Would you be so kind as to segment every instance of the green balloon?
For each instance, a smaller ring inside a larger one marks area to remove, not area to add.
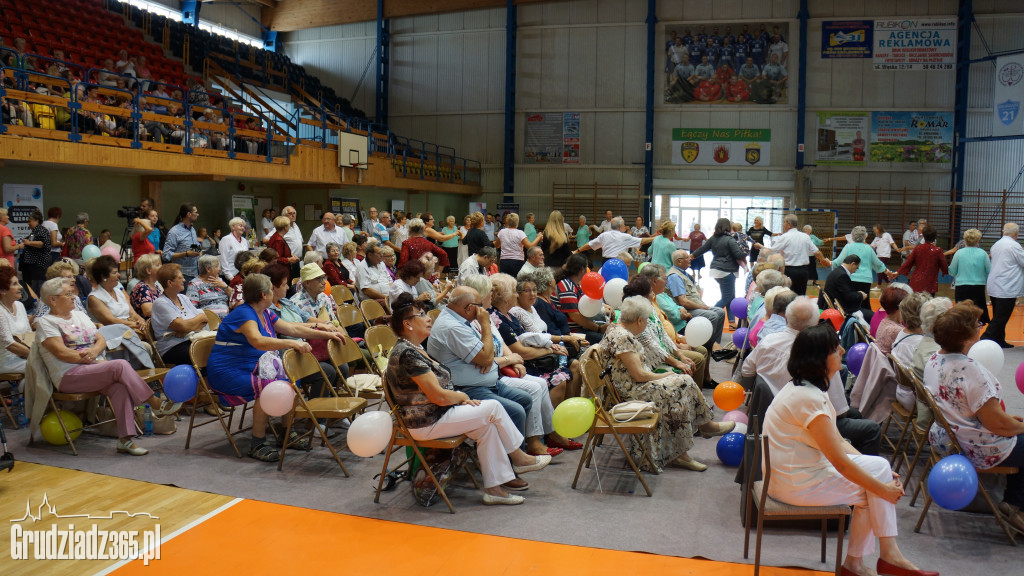
[[[552,415],[552,423],[555,431],[566,438],[574,438],[585,434],[591,427],[595,419],[596,408],[592,399],[578,397],[567,399],[560,403]]]

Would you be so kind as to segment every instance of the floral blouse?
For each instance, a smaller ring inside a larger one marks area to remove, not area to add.
[[[222,318],[226,316],[228,312],[228,295],[225,289],[219,288],[205,281],[200,277],[196,277],[189,284],[187,288],[186,295],[197,308],[210,310]]]
[[[157,283],[157,289],[154,289],[144,282],[139,281],[132,290],[130,296],[130,302],[135,311],[141,316],[146,317],[142,309],[143,304],[155,302],[163,292],[161,286]]]
[[[391,390],[396,405],[409,429],[425,428],[432,425],[438,421],[450,407],[433,404],[411,378],[432,372],[443,389],[454,390],[451,380],[451,372],[447,367],[430,359],[422,349],[401,338],[391,351],[385,376],[387,385]]]

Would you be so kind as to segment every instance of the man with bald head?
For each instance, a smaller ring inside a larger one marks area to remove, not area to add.
[[[1024,294],[1024,250],[1018,241],[1019,229],[1017,224],[1010,222],[1003,225],[1002,236],[990,249],[991,259],[991,269],[987,277],[987,292],[991,300],[993,312],[991,320],[982,338],[994,341],[1004,348],[1014,348],[1006,340],[1006,326],[1013,313],[1017,298]]]
[[[323,255],[326,261],[328,257],[327,254],[326,245],[331,242],[336,242],[339,246],[347,242],[347,237],[341,228],[336,225],[336,220],[334,214],[330,212],[325,212],[322,218],[322,225],[314,230],[310,236],[308,245],[310,249],[318,251]]]
[[[517,279],[521,279],[536,270],[544,267],[544,254],[542,249],[538,246],[534,246],[526,252],[527,259],[523,266],[517,274]]]
[[[475,400],[493,399],[501,403],[519,431],[526,437],[526,415],[532,407],[531,396],[525,391],[499,383],[499,366],[496,360],[496,340],[500,347],[500,336],[491,333],[491,321],[488,311],[482,305],[481,298],[477,291],[467,286],[460,286],[451,291],[448,304],[434,322],[427,345],[428,355],[451,370],[451,381],[456,388]],[[513,354],[512,359],[522,363],[522,358]],[[474,320],[478,323],[479,329],[473,325]]]

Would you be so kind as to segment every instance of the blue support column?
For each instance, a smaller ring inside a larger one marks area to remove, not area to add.
[[[384,18],[384,0],[377,0],[377,43],[375,117],[377,124],[386,125],[388,120],[389,72],[390,52],[389,48],[390,42],[390,20]]]
[[[505,97],[504,147],[503,170],[503,188],[504,202],[513,202],[514,184],[515,140],[515,104],[516,60],[517,9],[514,0],[507,0],[506,19],[506,58]]]
[[[646,20],[647,32],[647,55],[645,117],[644,185],[644,189],[642,213],[645,221],[651,224],[651,228],[654,229],[652,204],[653,198],[653,158],[655,73],[656,47],[657,43],[656,34],[657,17],[656,12],[657,0],[648,0],[648,12]]]
[[[805,143],[806,123],[807,61],[808,28],[809,12],[807,0],[801,0],[798,16],[799,22],[800,46],[798,76],[798,101],[796,169],[801,170],[805,167],[803,147]]]
[[[960,0],[958,12],[956,81],[955,88],[954,125],[954,149],[951,200],[955,202],[961,200],[964,183],[966,152],[967,143],[966,134],[971,59],[970,54],[972,24],[974,19],[973,8],[973,0]]]

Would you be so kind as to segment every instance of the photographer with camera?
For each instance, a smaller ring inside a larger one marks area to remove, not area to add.
[[[174,225],[168,232],[162,255],[163,262],[174,262],[180,265],[182,274],[185,278],[185,285],[198,275],[198,257],[201,253],[201,248],[199,244],[194,224],[198,219],[198,208],[193,203],[186,203],[181,205]]]

